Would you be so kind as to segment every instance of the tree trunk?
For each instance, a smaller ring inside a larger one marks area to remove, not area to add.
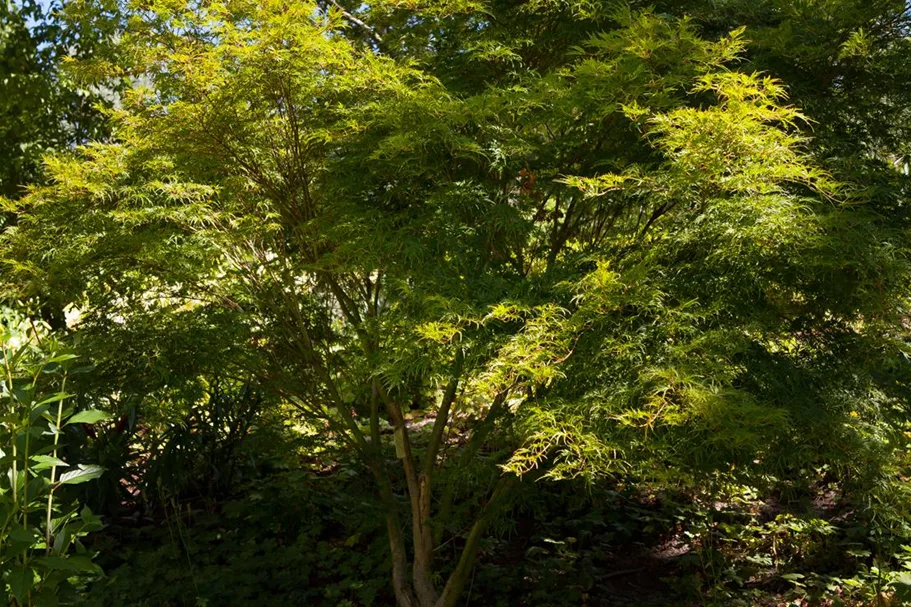
[[[462,593],[475,564],[479,543],[500,506],[504,498],[515,482],[515,476],[505,476],[500,478],[489,500],[475,522],[467,538],[455,571],[450,575],[442,594],[434,607],[454,607]]]
[[[420,544],[427,549],[416,552],[412,567],[412,584],[408,583],[406,573],[408,564],[403,535],[395,512],[387,514],[387,529],[389,534],[391,555],[393,560],[393,586],[398,607],[454,607],[461,596],[473,570],[480,541],[503,501],[515,481],[515,477],[501,477],[490,498],[470,530],[455,570],[448,579],[442,594],[438,594],[432,582],[432,569],[433,545],[432,540],[415,541],[415,545]],[[428,523],[421,534],[423,538],[432,537],[432,530]]]
[[[379,484],[387,514],[387,526],[393,563],[393,586],[399,607],[453,607],[462,593],[474,566],[479,543],[515,478],[511,476],[502,477],[472,527],[455,570],[447,581],[441,596],[433,583],[433,561],[435,548],[439,540],[436,536],[432,518],[432,479],[436,464],[436,458],[449,416],[449,410],[455,398],[462,361],[461,353],[456,359],[454,378],[446,388],[427,450],[419,466],[413,452],[406,422],[398,403],[377,380],[372,381],[371,408],[371,439],[373,443],[373,453],[377,458],[372,467]],[[384,404],[396,435],[398,456],[404,471],[406,492],[410,509],[413,546],[412,577],[410,586],[406,579],[408,560],[392,487],[379,452],[380,439],[378,423],[380,401]],[[473,434],[467,453],[471,457],[483,442],[494,423],[509,390],[498,393],[487,416]]]

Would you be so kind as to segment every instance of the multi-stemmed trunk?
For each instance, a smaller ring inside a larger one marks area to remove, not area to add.
[[[456,354],[449,381],[442,394],[428,443],[418,458],[414,450],[401,403],[376,377],[370,380],[369,433],[365,433],[358,424],[350,405],[343,399],[335,378],[314,344],[309,327],[293,307],[287,327],[298,354],[316,374],[338,418],[337,430],[347,437],[375,479],[385,515],[392,565],[392,583],[399,607],[451,607],[461,594],[474,566],[479,543],[516,477],[507,475],[500,478],[486,503],[477,514],[465,539],[459,559],[441,590],[434,583],[435,573],[434,556],[441,541],[442,523],[451,509],[454,493],[450,486],[444,489],[434,514],[433,481],[439,466],[438,458],[464,371],[462,352]],[[473,461],[503,413],[508,395],[515,385],[502,388],[494,397],[483,418],[471,428],[468,442],[455,455],[453,465],[464,466]],[[344,318],[358,336],[363,354],[369,361],[378,358],[380,340],[368,329],[369,323],[363,322],[358,306],[331,276],[323,276]],[[393,427],[396,446],[396,456],[404,474],[412,542],[409,552],[388,462],[384,455],[380,424],[382,418]],[[379,316],[379,282],[364,281],[369,285],[365,300],[367,318]],[[301,408],[306,410],[308,405],[300,401]]]
[[[374,381],[371,413],[372,439],[379,445],[378,420],[379,410],[378,401],[384,404],[397,437],[397,454],[404,471],[411,523],[412,551],[409,557],[398,506],[384,462],[379,457],[370,461],[370,467],[377,481],[385,513],[392,565],[392,581],[397,603],[402,607],[451,607],[462,593],[474,566],[479,542],[512,483],[511,477],[501,477],[490,497],[470,528],[456,566],[441,590],[434,584],[434,556],[441,539],[441,521],[433,519],[433,482],[437,458],[459,381],[456,377],[446,387],[427,447],[419,461],[413,452],[404,417],[399,406],[378,383]],[[505,400],[504,393],[494,400],[486,418],[479,424],[461,455],[461,459],[470,460],[481,446]],[[443,493],[438,513],[441,517],[450,509],[453,493],[448,489]]]

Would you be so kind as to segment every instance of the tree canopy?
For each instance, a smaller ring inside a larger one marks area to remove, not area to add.
[[[281,0],[149,0],[120,7],[116,61],[76,64],[99,82],[133,82],[106,111],[111,137],[45,156],[45,182],[8,204],[18,220],[2,234],[7,296],[34,302],[51,321],[78,312],[71,329],[97,364],[95,381],[111,392],[152,393],[212,371],[248,382],[286,404],[325,441],[355,455],[373,478],[386,521],[395,596],[400,606],[454,606],[467,585],[481,538],[521,487],[538,479],[634,479],[663,486],[706,487],[723,478],[762,487],[806,481],[809,470],[829,466],[873,507],[890,503],[901,455],[908,445],[908,82],[908,13],[903,1],[763,2],[660,2],[649,8],[596,1],[288,2]],[[436,548],[455,537],[462,549],[457,561],[437,562]],[[473,512],[468,530],[452,526],[453,509]],[[45,74],[35,86],[49,91],[56,78]],[[68,123],[47,103],[54,128]],[[68,142],[98,138],[75,129]]]

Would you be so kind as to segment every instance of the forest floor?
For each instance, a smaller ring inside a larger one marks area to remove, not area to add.
[[[799,519],[788,513],[789,505],[773,500],[712,504],[709,524],[700,534],[683,522],[708,515],[691,504],[668,503],[654,498],[635,500],[612,491],[584,492],[567,483],[543,494],[539,501],[513,513],[511,526],[493,530],[483,545],[464,604],[488,607],[531,605],[543,607],[693,607],[700,606],[811,607],[870,605],[847,598],[840,603],[837,590],[815,598],[802,571],[830,582],[853,565],[833,556],[832,531],[822,519]],[[90,543],[107,575],[87,589],[88,605],[157,607],[273,606],[299,604],[345,607],[393,604],[388,588],[388,561],[382,525],[356,477],[340,475],[320,476],[289,472],[258,480],[228,498],[176,502],[156,513],[124,512]],[[808,505],[819,514],[837,520],[841,512],[837,495],[822,491]],[[450,544],[441,551],[440,562],[454,558],[459,547]],[[714,538],[715,546],[706,546],[706,538]]]

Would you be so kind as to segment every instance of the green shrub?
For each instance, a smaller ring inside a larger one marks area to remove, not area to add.
[[[104,414],[95,410],[74,411],[71,395],[66,392],[66,382],[75,356],[54,339],[45,326],[10,310],[3,310],[0,314],[0,354],[2,361],[0,420],[0,567],[6,595],[11,605],[50,606],[75,599],[73,582],[99,571],[80,539],[90,532],[101,528],[100,519],[87,508],[81,508],[62,493],[67,486],[86,482],[101,476],[103,469],[96,465],[70,464],[60,459],[61,437],[69,424],[90,424],[105,418]]]

